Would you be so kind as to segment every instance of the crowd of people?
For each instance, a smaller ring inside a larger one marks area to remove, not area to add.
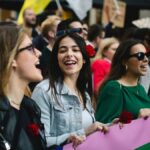
[[[28,7],[23,14],[24,24],[20,26],[11,22],[1,22],[0,25],[0,150],[12,149],[21,150],[51,150],[68,143],[73,143],[74,148],[85,140],[87,136],[97,131],[107,132],[109,128],[120,115],[123,111],[127,111],[133,115],[133,119],[142,118],[150,117],[150,65],[149,61],[150,53],[150,29],[146,28],[141,29],[134,27],[130,33],[126,31],[120,36],[110,33],[105,34],[107,29],[97,23],[90,26],[80,20],[70,18],[63,21],[58,15],[50,15],[37,24],[35,12]]]

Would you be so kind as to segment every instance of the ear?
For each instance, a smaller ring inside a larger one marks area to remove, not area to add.
[[[86,62],[84,58],[83,60],[83,64],[87,63]]]
[[[127,62],[124,60],[122,62],[123,67],[124,66],[125,66]]]
[[[49,31],[48,34],[49,37],[54,37],[54,33],[51,31]]]
[[[12,67],[17,67],[17,63],[15,59],[12,61]]]

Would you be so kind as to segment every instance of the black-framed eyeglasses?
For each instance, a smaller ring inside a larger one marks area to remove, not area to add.
[[[31,45],[18,49],[18,53],[23,52],[21,51],[27,50],[35,54],[35,46],[33,44],[29,44]]]
[[[71,29],[65,30],[61,30],[56,33],[56,37],[62,36],[66,34],[79,33],[79,34],[82,33],[82,28],[73,28]]]
[[[136,57],[139,61],[144,60],[145,57],[149,58],[148,57],[147,53],[141,52],[140,52],[133,54],[129,55],[129,58],[134,57]]]

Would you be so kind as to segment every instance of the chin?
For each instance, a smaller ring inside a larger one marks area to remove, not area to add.
[[[33,77],[31,82],[39,82],[43,80],[43,76],[41,75],[35,77],[34,75],[34,79]]]

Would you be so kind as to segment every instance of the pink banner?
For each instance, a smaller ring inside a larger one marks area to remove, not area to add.
[[[91,135],[87,137],[86,141],[81,144],[77,146],[76,150],[132,150],[146,143],[150,142],[150,118],[146,119],[148,120],[140,119],[132,121],[130,124],[125,124],[123,128],[121,130],[118,125],[113,125],[115,126],[110,127],[109,132],[105,134],[99,131],[94,133]],[[72,146],[72,144],[68,144],[63,147],[63,150],[74,150],[74,148]]]

